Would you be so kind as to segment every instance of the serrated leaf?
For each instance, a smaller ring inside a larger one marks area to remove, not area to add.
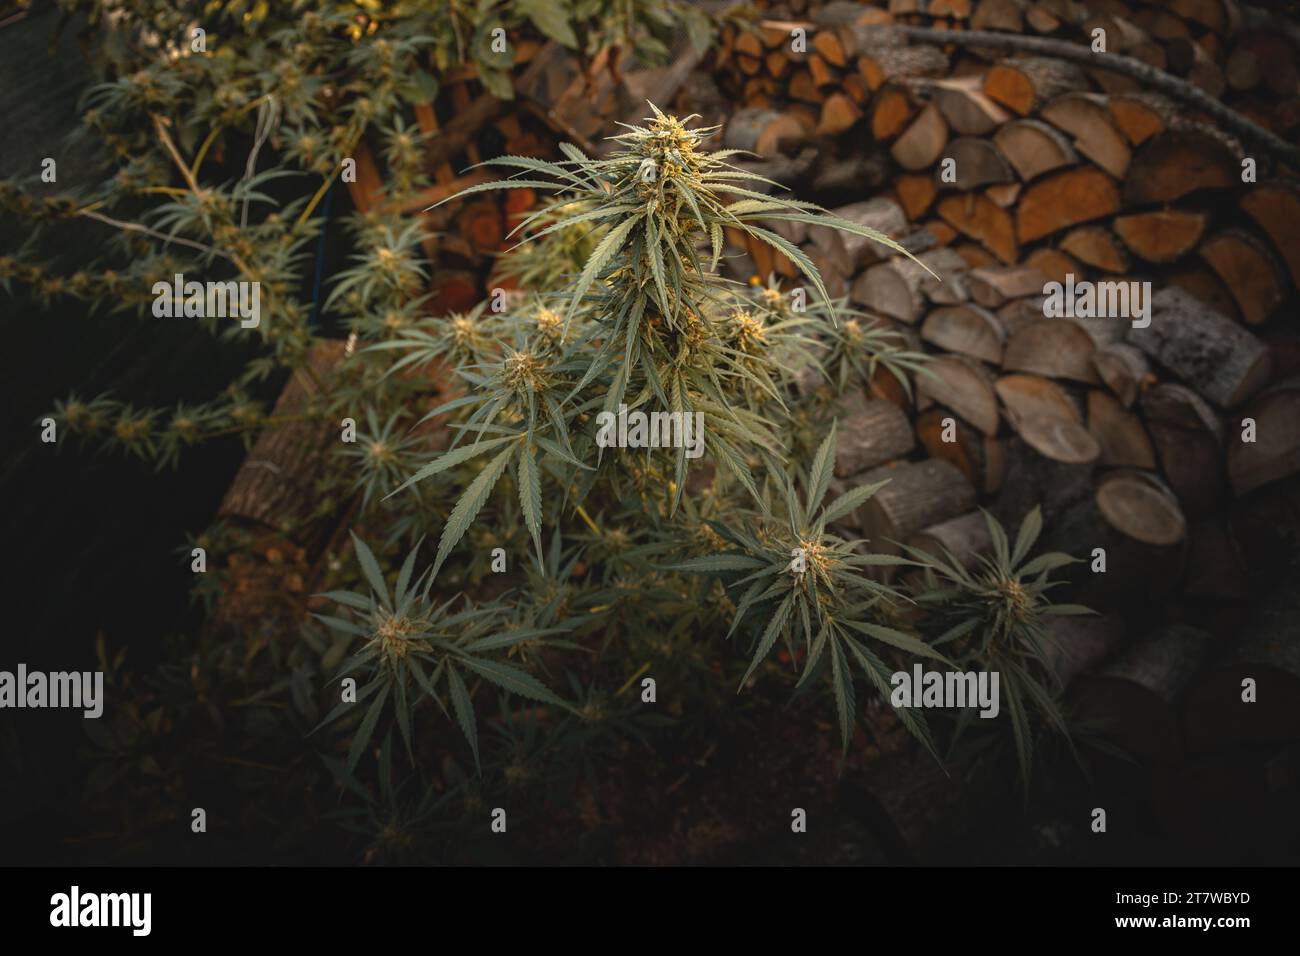
[[[494,684],[506,690],[527,698],[562,707],[566,706],[564,702],[533,676],[525,671],[511,665],[501,662],[468,657],[462,659],[465,666]]]
[[[515,453],[516,447],[512,445],[505,449],[483,468],[457,502],[441,535],[433,572],[435,577],[450,552],[465,534],[472,522],[484,505],[492,489],[508,465],[510,457]]]
[[[481,772],[476,723],[476,718],[468,690],[463,680],[454,667],[448,667],[448,683],[454,711],[458,722],[473,752],[476,768]]]
[[[519,497],[526,524],[533,539],[540,568],[544,570],[543,551],[541,537],[542,503],[540,489],[540,477],[533,446],[527,443],[520,451],[517,464],[517,480]]]
[[[476,457],[504,443],[515,439],[515,435],[476,442],[441,454],[438,458],[421,468],[385,498],[389,498],[411,485]]]
[[[354,532],[350,532],[354,547],[364,575],[370,587],[383,603],[389,603],[387,587],[383,575],[373,554],[369,548]]]
[[[1022,521],[1010,558],[1010,564],[1014,569],[1029,552],[1042,530],[1042,520],[1041,509],[1036,506]]]
[[[681,563],[669,566],[672,571],[706,572],[751,570],[765,566],[765,562],[749,556],[734,554],[718,554],[693,558]]]
[[[355,768],[363,751],[373,734],[374,729],[381,711],[389,693],[389,685],[384,684],[368,710],[356,732],[349,750],[347,769],[350,773]]]

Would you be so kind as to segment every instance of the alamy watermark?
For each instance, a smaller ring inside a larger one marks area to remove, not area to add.
[[[54,672],[28,671],[25,664],[19,663],[15,672],[0,671],[0,708],[62,708],[83,709],[83,718],[98,719],[103,713],[103,672]]]
[[[891,675],[890,682],[894,689],[889,700],[894,707],[951,708],[980,707],[980,718],[994,719],[1000,711],[999,694],[1000,675],[998,671],[960,672],[927,671],[917,662],[911,672],[899,671]]]
[[[1049,282],[1044,285],[1043,293],[1045,297],[1043,308],[1045,317],[1088,318],[1131,318],[1133,328],[1146,328],[1151,323],[1151,282],[1117,281],[1095,282],[1084,280],[1076,282],[1074,274],[1066,274],[1065,283]]]
[[[598,447],[641,448],[686,448],[686,458],[695,459],[702,456],[704,449],[704,422],[703,413],[628,411],[627,404],[620,404],[617,415],[609,410],[597,414],[598,430],[596,440]]]
[[[56,893],[51,898],[50,925],[56,927],[131,927],[134,936],[148,936],[151,931],[151,893],[82,893],[77,885],[73,885],[68,893]]]
[[[260,322],[260,281],[240,281],[210,282],[185,281],[183,274],[177,273],[172,283],[160,280],[154,284],[151,290],[155,297],[153,315],[160,318],[185,317],[210,317],[217,318],[240,317],[242,328],[256,328]]]

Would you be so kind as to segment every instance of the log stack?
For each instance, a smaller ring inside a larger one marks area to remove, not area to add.
[[[727,129],[728,145],[753,149],[774,172],[816,146],[811,168],[794,177],[794,192],[902,241],[943,279],[869,244],[853,250],[815,230],[785,232],[817,263],[832,294],[843,295],[933,356],[912,403],[897,397],[914,424],[918,443],[907,456],[844,479],[850,485],[896,472],[901,493],[854,518],[874,548],[893,549],[893,540],[947,541],[978,502],[1013,524],[1035,504],[1044,507],[1048,544],[1090,559],[1075,577],[1082,595],[1104,606],[1169,597],[1239,599],[1247,596],[1250,536],[1278,506],[1265,490],[1300,473],[1300,339],[1293,323],[1300,272],[1300,190],[1292,160],[1198,103],[1157,93],[1133,76],[1045,54],[920,40],[900,27],[991,30],[1090,45],[1102,30],[1108,50],[1170,74],[1281,137],[1292,136],[1300,122],[1295,75],[1300,29],[1226,1],[1104,4],[1006,1],[769,4],[756,28],[726,34],[712,64],[719,88],[741,106]],[[1102,293],[1150,290],[1121,317],[1056,317],[1045,310],[1049,282]],[[819,174],[850,156],[872,156],[885,170],[881,188],[864,178],[855,192],[817,188]],[[737,240],[743,268],[802,281],[790,261]],[[928,528],[907,523],[925,510],[905,500],[912,484],[925,490]],[[1092,571],[1094,548],[1103,549],[1106,571]],[[950,467],[920,472],[927,458]]]

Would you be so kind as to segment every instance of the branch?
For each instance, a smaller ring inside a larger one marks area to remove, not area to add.
[[[206,253],[233,261],[230,255],[214,247],[178,236],[170,236],[138,223],[127,222],[115,219],[94,211],[87,209],[78,212],[77,215],[93,219],[127,231],[138,232],[163,241],[165,243],[175,243],[196,249]]]
[[[1193,85],[1134,58],[1111,53],[1095,53],[1089,47],[1067,41],[986,31],[956,31],[906,26],[893,28],[907,38],[935,43],[1029,52],[1071,61],[1129,76],[1156,90],[1197,107],[1232,132],[1258,143],[1280,157],[1295,162],[1300,161],[1300,149],[1253,122]]]

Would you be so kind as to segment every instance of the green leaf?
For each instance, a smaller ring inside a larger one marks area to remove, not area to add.
[[[770,652],[792,611],[795,592],[791,591],[781,603],[762,635],[750,665],[741,680],[739,689],[743,687],[755,670]]]
[[[862,622],[843,622],[848,626],[875,639],[913,655],[936,660],[946,664],[951,663],[926,643],[913,636],[889,627]]]
[[[450,552],[465,534],[469,526],[484,505],[492,489],[508,465],[510,457],[515,453],[516,445],[512,444],[495,457],[488,465],[483,468],[458,501],[441,535],[433,572],[435,577]]]
[[[389,498],[411,485],[462,463],[516,438],[512,435],[478,442],[445,452],[433,461],[421,468],[385,498]]]
[[[1035,558],[1019,569],[1018,574],[1022,577],[1031,577],[1044,571],[1050,571],[1074,563],[1079,560],[1067,554],[1059,552],[1047,552]]]
[[[476,768],[481,774],[481,769],[475,715],[469,693],[463,680],[454,667],[448,667],[448,682],[454,711],[458,722],[473,752]]]
[[[1036,506],[1023,520],[1021,525],[1011,554],[1010,563],[1014,569],[1028,553],[1037,539],[1042,529],[1042,518],[1040,508]]]
[[[578,48],[578,41],[562,5],[554,0],[515,0],[515,6],[519,13],[524,14],[543,35],[572,49]]]
[[[833,472],[835,460],[835,450],[837,431],[837,420],[833,420],[831,427],[819,448],[814,459],[810,477],[807,504],[807,511],[810,515],[825,497]]]
[[[533,539],[540,567],[544,570],[543,551],[541,539],[541,530],[542,504],[540,490],[540,478],[533,446],[527,443],[520,451],[517,464],[517,477],[518,491],[525,521]]]
[[[462,659],[466,667],[474,671],[484,678],[508,691],[530,699],[562,707],[567,707],[564,702],[529,673],[516,667],[502,662],[468,657]]]
[[[389,598],[385,580],[377,562],[369,547],[355,533],[349,531],[364,575],[370,587],[383,603],[388,604]]]
[[[753,557],[736,554],[718,554],[697,557],[675,565],[670,566],[670,570],[694,572],[709,572],[751,570],[765,566],[765,562]]]
[[[638,215],[625,221],[612,229],[601,241],[591,253],[574,288],[566,314],[566,319],[573,314],[601,271],[621,248],[632,230],[641,222],[642,216]]]
[[[350,773],[356,766],[363,751],[373,734],[374,729],[389,692],[389,685],[385,684],[372,703],[356,732],[349,750],[347,768]]]
[[[847,754],[851,737],[851,731],[854,721],[855,699],[850,670],[839,640],[831,639],[832,683],[842,744],[842,753]]]
[[[821,519],[825,524],[829,524],[853,512],[879,489],[890,480],[863,485],[848,492],[834,500],[826,509]]]

